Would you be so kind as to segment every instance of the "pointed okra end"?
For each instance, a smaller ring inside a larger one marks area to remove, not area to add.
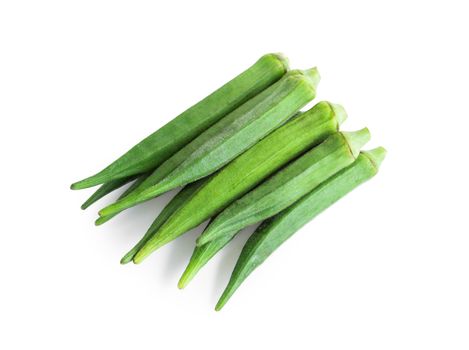
[[[89,200],[91,199],[89,199],[83,203],[80,207],[82,210],[88,209],[87,208],[92,204],[94,203]]]
[[[215,311],[220,311],[231,297],[237,288],[231,288],[230,285],[228,285],[220,297],[215,307]]]
[[[121,264],[126,264],[132,262],[136,254],[142,246],[141,241],[136,245],[121,258],[120,263]]]
[[[351,132],[342,132],[342,134],[346,141],[354,158],[356,158],[358,155],[360,151],[361,147],[362,147],[370,140],[371,136],[369,131],[367,127],[357,131]]]
[[[96,219],[94,223],[95,223],[96,226],[99,226],[105,223],[111,219],[111,218],[115,216],[114,215],[110,215],[106,216],[101,216]]]
[[[329,102],[328,103],[331,108],[335,118],[337,122],[337,127],[339,128],[340,125],[344,123],[348,116],[343,106]]]
[[[218,302],[215,307],[215,311],[221,311],[222,307],[223,309],[224,303],[222,304],[219,302]]]
[[[114,203],[107,206],[98,211],[98,215],[101,217],[105,217],[109,215],[117,214],[117,213],[122,210],[119,200]]]
[[[212,239],[209,234],[207,236],[205,231],[203,234],[196,239],[196,246],[199,247],[200,247],[210,242]]]
[[[125,256],[121,258],[120,263],[120,264],[124,265],[130,263],[133,259],[135,252],[132,250],[125,255]]]
[[[81,187],[80,182],[76,182],[70,185],[70,187],[71,190],[77,190],[87,188],[85,187]]]
[[[119,199],[115,202],[101,209],[98,213],[100,217],[104,217],[117,215],[119,213],[124,210],[129,208],[138,203],[139,202],[135,199],[139,196],[129,195],[121,199]]]
[[[383,147],[379,147],[368,151],[362,151],[361,153],[370,159],[370,160],[377,170],[378,170],[387,153],[386,149]]]
[[[134,264],[139,264],[150,255],[155,251],[170,242],[173,239],[164,238],[158,237],[160,236],[155,236],[144,244],[134,255],[132,261],[133,259]]]
[[[91,187],[96,186],[102,184],[107,181],[109,180],[95,175],[93,176],[92,176],[71,184],[70,189],[75,190],[85,189]]]
[[[191,258],[178,283],[178,288],[181,289],[185,288],[189,283],[209,260],[215,254],[207,255],[205,251],[199,249],[201,248],[196,247]]]
[[[191,265],[191,261],[189,263],[178,282],[177,287],[180,289],[184,289],[189,283],[193,278],[198,271],[200,269],[196,266]]]

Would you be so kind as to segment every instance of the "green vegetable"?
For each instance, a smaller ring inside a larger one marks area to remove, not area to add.
[[[338,130],[338,126],[346,119],[346,114],[342,107],[326,102],[320,102],[308,111],[294,118],[259,142],[209,178],[188,201],[172,215],[148,241],[134,257],[134,262],[139,263],[153,251],[203,222],[220,211],[229,204],[247,192],[290,161],[311,147],[316,145]]]
[[[305,154],[286,167],[256,188],[224,209],[211,223],[197,240],[197,245],[200,246],[218,238],[233,236],[240,230],[250,225],[266,219],[286,208],[308,193],[328,178],[353,162],[358,155],[360,148],[371,138],[367,128],[351,133],[344,132],[334,134],[320,145]]]
[[[196,246],[193,252],[189,262],[178,283],[178,288],[182,289],[186,287],[187,285],[193,278],[198,272],[212,257],[232,240],[236,236],[234,235],[232,236],[225,236],[218,239],[213,240],[208,243],[201,246]]]
[[[139,175],[134,175],[127,177],[110,181],[103,184],[82,204],[81,209],[85,209],[94,203],[108,194],[130,182],[136,179]]]
[[[118,199],[120,199],[124,198],[134,191],[133,190],[139,186],[151,173],[148,172],[143,174],[138,177],[136,181],[135,181],[120,195]],[[99,217],[96,221],[95,219],[95,225],[99,226],[100,225],[108,221],[116,215],[117,214],[113,214],[111,215]]]
[[[237,231],[232,234],[225,235],[218,239],[214,239],[207,243],[200,246],[196,246],[193,253],[189,263],[180,280],[178,284],[178,288],[184,288],[204,265],[220,250],[232,240],[238,231]],[[206,231],[215,224],[215,221],[219,218],[217,217],[207,226]],[[276,203],[273,200],[272,203]],[[259,205],[263,205],[260,202]],[[224,212],[220,214],[222,216]],[[300,158],[298,161],[302,160]]]
[[[101,210],[99,215],[104,216],[116,213],[175,188],[197,180],[211,174],[228,163],[281,125],[292,116],[302,107],[315,97],[315,90],[319,80],[318,71],[314,68],[306,71],[290,71],[280,80],[232,112],[200,135],[157,168],[150,177],[131,194],[125,198]]]
[[[172,199],[165,207],[154,221],[143,237],[121,260],[121,264],[125,264],[129,262],[133,259],[135,255],[158,230],[171,215],[177,210],[191,197],[206,180],[203,179],[186,186],[175,196]]]
[[[220,310],[250,273],[265,261],[268,256],[304,225],[348,193],[375,175],[378,171],[380,165],[387,151],[381,147],[373,150],[361,152],[356,161],[350,166],[333,176],[297,202],[275,216],[263,222],[247,241],[240,255],[227,286],[214,309]]]
[[[278,80],[286,73],[288,66],[286,58],[279,54],[268,54],[261,57],[254,65],[190,108],[136,145],[126,153],[100,172],[76,183],[72,184],[71,189],[81,189],[89,187],[152,170],[161,164],[173,154],[205,130],[229,113],[259,93]]]

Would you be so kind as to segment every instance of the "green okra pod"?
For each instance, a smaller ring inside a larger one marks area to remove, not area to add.
[[[197,191],[200,186],[204,183],[205,179],[203,179],[196,182],[190,184],[185,187],[174,196],[171,200],[164,208],[151,225],[141,240],[121,259],[121,264],[125,264],[133,260],[134,256],[158,230],[171,215],[179,208]]]
[[[239,231],[237,231],[232,234],[228,234],[220,238],[214,239],[207,243],[200,246],[196,246],[190,260],[188,265],[185,270],[178,284],[178,288],[184,288],[192,279],[197,273],[214,255],[231,241]],[[213,226],[213,221],[217,220],[218,216],[208,225],[206,230]]]
[[[173,154],[209,127],[278,80],[288,71],[288,62],[282,54],[268,54],[263,56],[252,66],[205,98],[150,135],[132,148],[126,153],[100,172],[76,183],[72,184],[71,189],[81,189],[105,183],[116,179],[123,178],[152,170],[161,164]]]
[[[118,199],[120,199],[124,198],[134,191],[133,190],[139,186],[151,173],[150,171],[139,176],[124,192],[120,195]],[[99,226],[100,225],[108,221],[116,215],[117,214],[113,214],[106,216],[102,216],[95,220],[95,225]]]
[[[240,230],[250,225],[264,220],[278,213],[298,200],[328,178],[352,163],[358,155],[360,149],[370,138],[369,132],[366,128],[356,132],[343,132],[334,134],[321,144],[309,151],[253,190],[231,204],[216,217],[197,240],[197,245],[201,246],[215,239],[228,236],[233,236]]]
[[[289,121],[252,147],[209,178],[193,195],[187,202],[171,215],[155,234],[151,237],[134,257],[134,262],[139,263],[153,251],[200,224],[220,211],[230,203],[246,193],[283,166],[310,148],[318,144],[337,131],[340,125],[346,118],[346,113],[341,106],[322,101],[312,108]]]
[[[213,256],[230,242],[236,235],[230,236],[227,235],[218,239],[213,240],[208,243],[201,246],[195,246],[195,247],[189,262],[180,279],[178,283],[178,288],[182,289],[186,287],[189,282],[193,279],[198,272]]]
[[[381,147],[368,151],[363,151],[354,163],[324,182],[314,190],[286,209],[275,216],[263,222],[246,242],[235,266],[227,286],[214,309],[220,310],[246,278],[260,265],[282,244],[303,226],[344,196],[363,183],[375,176],[386,153],[385,149]]]
[[[317,70],[313,68],[305,71],[294,70],[289,72],[277,82],[229,114],[205,131],[175,154],[154,171],[150,177],[146,180],[129,196],[110,205],[100,211],[101,217],[116,213],[157,196],[174,188],[188,184],[211,174],[254,145],[260,140],[280,126],[300,109],[315,97],[317,85],[320,79]]]
[[[81,206],[81,209],[87,209],[91,205],[108,194],[119,188],[136,179],[139,175],[133,175],[128,177],[112,180],[101,185]]]

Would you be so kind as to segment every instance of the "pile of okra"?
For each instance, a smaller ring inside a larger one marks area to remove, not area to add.
[[[244,245],[229,281],[215,308],[220,310],[250,273],[284,242],[313,218],[352,190],[375,175],[387,151],[381,147],[366,151],[361,149],[371,137],[367,128],[350,132],[338,130],[348,116],[342,106],[326,101],[319,102],[307,111],[299,111],[315,98],[320,76],[317,69],[289,70],[287,58],[280,54],[268,54],[263,56],[249,68],[154,132],[98,173],[73,184],[71,189],[81,189],[101,185],[82,206],[82,210],[114,190],[131,183],[115,202],[100,210],[96,225],[102,224],[124,210],[151,199],[176,188],[182,188],[159,214],[140,240],[121,260],[122,265],[131,262],[138,264],[156,250],[209,219],[209,224],[196,241],[193,253],[178,283],[179,288],[184,288],[204,265],[242,230],[250,225],[261,223]]]

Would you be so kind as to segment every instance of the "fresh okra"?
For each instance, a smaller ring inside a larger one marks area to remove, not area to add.
[[[361,147],[369,140],[370,136],[369,132],[366,128],[356,132],[343,132],[334,134],[321,144],[299,158],[253,190],[231,204],[218,215],[197,240],[197,245],[201,246],[215,239],[225,237],[232,237],[240,230],[250,225],[264,220],[278,213],[292,204],[330,177],[353,162],[357,157]]]
[[[319,81],[319,73],[313,68],[305,71],[294,70],[289,72],[277,82],[229,114],[205,131],[158,167],[147,180],[125,198],[110,205],[100,211],[100,217],[114,214],[175,188],[195,181],[211,174],[225,165],[277,128],[290,118],[302,107],[315,97],[316,87]]]
[[[321,101],[308,111],[299,115],[282,126],[266,137],[209,178],[178,210],[173,213],[159,229],[141,248],[134,258],[134,263],[139,263],[153,251],[200,224],[220,211],[232,202],[247,192],[283,166],[307,150],[323,141],[330,135],[337,132],[339,126],[346,118],[346,113],[341,106]]]
[[[326,181],[294,204],[275,216],[263,222],[246,242],[240,255],[227,286],[214,309],[220,310],[246,278],[260,265],[282,244],[303,226],[329,207],[361,184],[375,176],[386,154],[385,148],[380,147],[369,151],[362,151],[355,162]],[[213,241],[201,247],[211,246]]]
[[[133,175],[128,177],[112,180],[103,184],[83,203],[81,207],[83,210],[87,208],[94,203],[108,194],[134,180],[139,176],[137,175]]]
[[[203,179],[196,182],[190,184],[185,187],[174,196],[171,200],[164,208],[151,225],[147,231],[142,239],[121,259],[121,264],[125,264],[129,262],[133,259],[135,255],[165,222],[168,218],[186,202],[198,189],[198,188],[207,180]]]
[[[213,256],[230,242],[235,236],[225,236],[218,239],[213,240],[208,243],[201,246],[195,246],[195,247],[189,262],[180,279],[178,283],[178,288],[182,289],[186,287],[187,285],[193,278],[198,272]]]
[[[216,239],[214,239],[207,243],[200,246],[196,246],[188,264],[178,284],[178,288],[184,288],[204,265],[220,250],[232,240],[239,231],[237,231],[232,234],[228,234]],[[206,231],[215,224],[215,221],[219,218],[217,217],[207,226]],[[287,171],[288,166],[278,174],[279,176],[282,171]],[[296,161],[300,163],[301,158]],[[296,175],[291,175],[292,179]],[[219,215],[223,215],[224,211]],[[275,200],[271,203],[274,204]],[[294,162],[293,164],[290,166],[294,166]],[[260,202],[259,205],[263,205]],[[260,210],[263,208],[259,208]]]
[[[127,196],[131,193],[132,193],[134,189],[138,187],[138,186],[152,173],[148,172],[141,175],[117,198],[120,199],[124,198]],[[113,215],[103,216],[99,217],[96,221],[95,219],[95,225],[100,225],[108,221],[116,215],[117,214],[111,214]]]
[[[288,69],[288,64],[286,58],[279,54],[268,54],[263,56],[251,67],[187,110],[133,147],[126,153],[100,172],[76,183],[72,184],[71,189],[81,189],[142,173],[154,169],[202,132],[218,121],[223,117],[280,79]]]

